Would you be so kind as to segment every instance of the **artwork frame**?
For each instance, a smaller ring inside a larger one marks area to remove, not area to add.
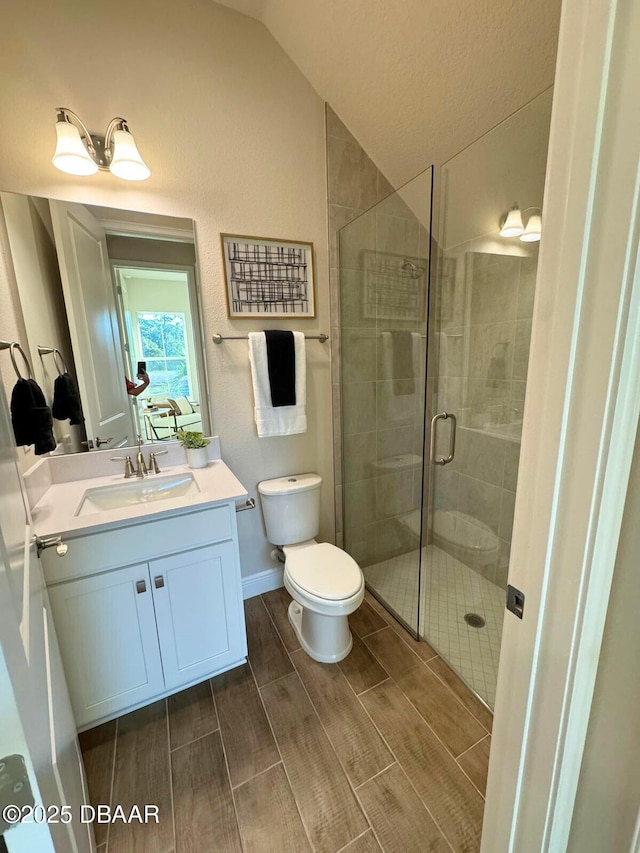
[[[225,279],[225,291],[229,319],[302,318],[313,319],[316,315],[316,304],[313,243],[291,240],[220,233]]]

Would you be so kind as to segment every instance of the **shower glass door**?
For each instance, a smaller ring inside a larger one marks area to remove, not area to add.
[[[431,232],[432,168],[423,173],[340,230],[339,240],[341,379],[343,469],[344,547],[362,567],[368,588],[417,636],[420,619],[420,577],[425,423],[425,379],[429,306],[429,265]]]
[[[541,212],[552,95],[549,89],[448,162],[441,170],[437,269],[434,274],[434,326],[429,357],[436,374],[430,414],[453,413],[457,420],[455,455],[450,464],[430,464],[431,477],[425,481],[425,502],[429,507],[422,543],[422,591],[419,632],[490,707],[494,706],[514,510],[539,242],[500,236],[501,220],[516,201],[527,224],[529,214]],[[436,422],[436,460],[449,455],[449,424],[443,419]]]

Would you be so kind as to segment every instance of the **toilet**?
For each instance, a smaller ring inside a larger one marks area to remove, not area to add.
[[[344,551],[329,543],[317,543],[314,538],[319,532],[321,477],[314,472],[278,478],[260,482],[258,486],[268,539],[282,550],[285,559],[284,572],[284,584],[293,599],[288,610],[289,620],[304,651],[316,661],[328,663],[341,660],[349,654],[353,643],[347,617],[357,609],[363,601],[365,588],[363,574],[357,563]]]

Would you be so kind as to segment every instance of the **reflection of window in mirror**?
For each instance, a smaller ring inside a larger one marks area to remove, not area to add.
[[[155,312],[143,312],[137,311],[136,322],[138,330],[135,358],[146,362],[147,372],[151,380],[148,390],[149,395],[185,396],[191,398],[193,384],[188,356],[185,321],[185,315],[181,313]]]

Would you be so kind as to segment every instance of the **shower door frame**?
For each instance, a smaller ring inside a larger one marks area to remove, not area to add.
[[[422,410],[422,441],[420,509],[420,529],[418,545],[416,619],[415,627],[406,620],[367,580],[365,574],[365,585],[368,592],[417,640],[423,639],[420,633],[420,621],[422,586],[422,546],[425,528],[425,496],[429,491],[425,486],[425,477],[430,483],[430,476],[428,415],[430,407],[430,396],[436,374],[428,372],[432,354],[431,341],[433,340],[432,327],[434,314],[433,303],[435,292],[433,285],[433,260],[436,247],[433,234],[436,167],[432,164],[338,230],[338,251],[340,256],[341,240],[339,236],[357,221],[371,214],[396,195],[401,197],[401,191],[430,172],[428,206],[428,253],[426,273],[426,290],[424,306],[424,323],[422,327],[425,338],[425,370],[423,390],[424,396]],[[347,493],[345,471],[346,464],[343,397],[344,391],[344,358],[340,357],[340,432],[342,468],[342,515],[345,520],[343,531],[345,549],[347,545],[346,524],[347,513],[346,509]],[[338,263],[339,297],[341,297],[342,277],[342,263]],[[341,310],[338,332],[341,339],[343,332],[343,315]],[[376,330],[378,321],[376,316]]]

